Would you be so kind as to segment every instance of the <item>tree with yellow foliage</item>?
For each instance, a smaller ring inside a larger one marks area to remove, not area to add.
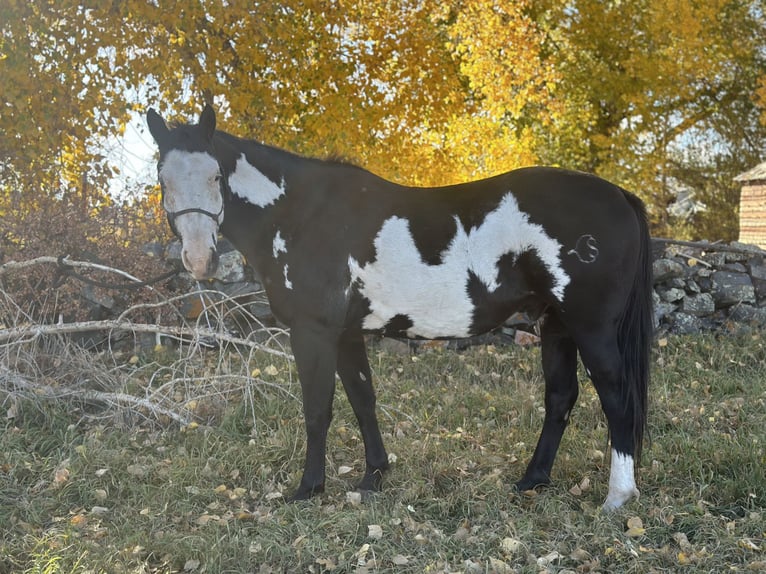
[[[5,0],[0,7],[0,73],[5,81],[0,97],[0,204],[33,202],[38,194],[86,199],[91,206],[108,200],[104,192],[112,170],[98,144],[123,129],[130,116],[150,103],[179,118],[195,117],[204,101],[218,107],[221,128],[311,156],[342,156],[384,176],[411,184],[440,184],[474,179],[532,163],[548,163],[595,172],[637,192],[649,202],[656,229],[664,233],[673,222],[665,212],[676,188],[702,180],[710,199],[732,191],[721,181],[755,163],[766,148],[766,127],[758,122],[757,82],[764,77],[765,32],[763,8],[758,1],[711,0],[703,3],[686,0],[520,0],[401,0],[267,0],[255,3],[196,0],[96,2],[25,2]],[[729,195],[717,210],[733,210],[735,200]],[[713,231],[726,231],[726,224],[715,223]]]

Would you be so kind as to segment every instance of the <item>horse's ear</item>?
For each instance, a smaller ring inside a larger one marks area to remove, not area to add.
[[[151,107],[147,112],[146,117],[149,130],[155,141],[159,145],[166,141],[169,131],[168,127],[162,117]]]
[[[216,119],[214,109],[207,103],[200,116],[198,124],[202,130],[203,134],[208,140],[212,140],[216,126]]]

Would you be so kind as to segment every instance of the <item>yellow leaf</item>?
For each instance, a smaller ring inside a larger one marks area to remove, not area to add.
[[[62,485],[68,481],[70,476],[70,471],[66,468],[60,468],[55,471],[54,478],[54,486],[58,487]]]

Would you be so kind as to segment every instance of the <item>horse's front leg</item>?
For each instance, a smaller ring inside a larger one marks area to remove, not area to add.
[[[288,500],[291,501],[307,499],[316,494],[324,491],[325,479],[325,463],[327,434],[332,415],[332,405],[334,392],[337,350],[337,336],[323,329],[304,326],[292,327],[290,337],[301,386],[306,434],[306,455],[303,475],[297,490]]]
[[[364,338],[361,332],[349,331],[341,335],[338,352],[338,372],[351,405],[357,418],[364,442],[366,466],[364,477],[356,488],[361,491],[377,491],[381,490],[382,476],[389,465],[379,428],[376,412],[376,401]]]

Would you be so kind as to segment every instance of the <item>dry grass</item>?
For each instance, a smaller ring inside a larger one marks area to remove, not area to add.
[[[195,344],[150,348],[144,352],[83,352],[56,336],[7,343],[2,346],[0,469],[0,573],[293,572],[745,572],[766,569],[766,347],[762,335],[687,337],[661,340],[655,349],[650,426],[652,437],[640,475],[641,498],[613,516],[600,513],[608,478],[604,421],[592,385],[585,383],[553,473],[556,485],[534,497],[520,496],[511,489],[533,451],[542,420],[542,387],[538,349],[479,347],[460,353],[432,349],[413,355],[371,349],[386,447],[397,458],[380,494],[361,504],[349,491],[363,469],[363,449],[350,406],[339,394],[329,440],[327,493],[307,503],[285,505],[282,498],[299,480],[304,442],[299,390],[290,360],[255,347],[232,344],[206,350]],[[147,404],[94,399],[92,391],[144,399]]]

